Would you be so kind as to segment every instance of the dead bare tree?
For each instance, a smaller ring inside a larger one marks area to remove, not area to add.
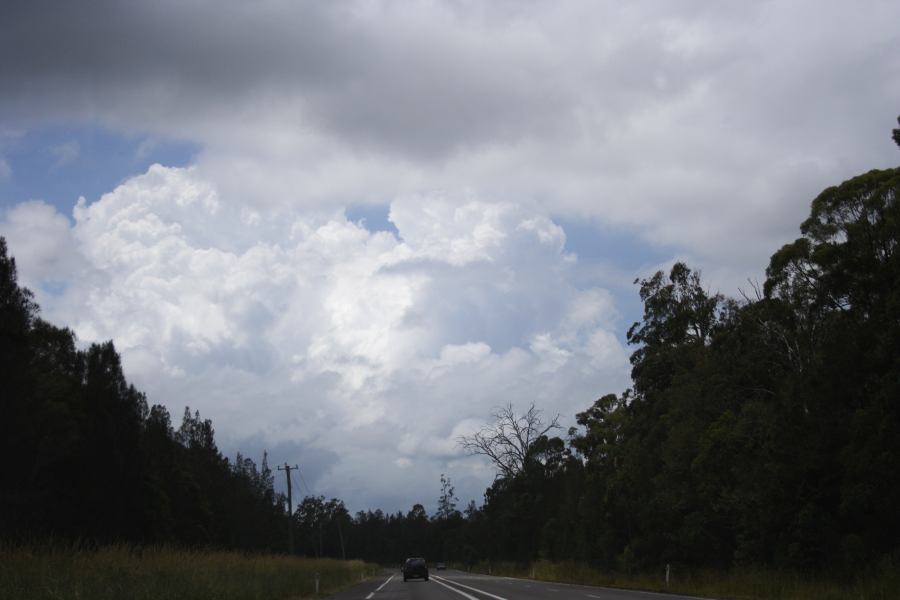
[[[540,417],[541,413],[533,403],[523,415],[516,415],[511,403],[492,412],[493,422],[485,425],[471,436],[460,436],[457,440],[458,445],[468,454],[485,456],[493,462],[498,471],[498,476],[506,478],[513,477],[522,471],[527,463],[532,445],[551,430],[560,428],[558,414],[546,425]]]

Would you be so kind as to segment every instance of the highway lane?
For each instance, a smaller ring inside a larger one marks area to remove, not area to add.
[[[334,596],[333,600],[590,600],[696,600],[696,597],[588,586],[553,583],[484,575],[451,570],[441,571],[430,570],[430,581],[414,580],[404,583],[400,572],[385,571],[382,577],[373,579]]]

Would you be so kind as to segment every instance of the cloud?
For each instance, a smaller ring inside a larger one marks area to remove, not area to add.
[[[771,252],[792,238],[818,191],[864,170],[896,164],[896,149],[889,137],[900,101],[898,3],[875,1],[862,10],[843,2],[763,2],[738,4],[628,2],[359,2],[321,3],[174,1],[137,5],[104,1],[81,5],[38,1],[5,3],[0,12],[0,131],[36,128],[55,122],[88,122],[144,139],[138,157],[160,139],[189,140],[200,148],[189,170],[155,166],[96,201],[75,206],[73,224],[38,204],[8,213],[2,225],[25,251],[22,272],[38,291],[47,277],[77,273],[63,293],[38,296],[49,314],[89,339],[115,338],[139,384],[175,407],[188,402],[213,416],[220,430],[309,448],[349,447],[319,472],[319,484],[374,501],[398,499],[398,490],[446,463],[473,489],[491,477],[480,464],[451,455],[452,431],[507,400],[533,399],[571,414],[602,392],[622,390],[627,370],[618,323],[622,285],[678,258],[702,269],[710,288],[733,295],[749,276],[759,278]],[[564,221],[624,241],[601,258],[581,259],[568,250]],[[350,205],[386,208],[398,233],[373,232],[343,216]],[[622,256],[644,246],[656,249],[646,261]]]
[[[538,204],[541,213],[588,219],[629,231],[645,243],[673,247],[717,268],[727,261],[737,280],[758,272],[771,251],[793,235],[818,190],[864,169],[894,164],[896,150],[887,136],[900,100],[900,67],[893,58],[900,49],[892,25],[900,16],[895,2],[875,2],[863,12],[842,2],[791,3],[767,2],[738,6],[688,2],[665,8],[654,2],[612,3],[471,3],[429,2],[404,7],[390,2],[225,4],[198,0],[137,7],[108,3],[48,8],[37,2],[11,4],[3,23],[16,23],[0,37],[0,74],[9,84],[0,98],[0,114],[18,124],[60,118],[97,120],[113,128],[192,139],[203,146],[197,165],[225,198],[250,204],[298,203],[310,210],[335,210],[353,203],[386,204],[389,199],[442,188],[463,199],[466,189],[489,201]]]
[[[10,252],[15,255],[20,274],[36,294],[39,301],[49,301],[43,291],[44,284],[50,284],[68,279],[81,270],[80,259],[76,256],[71,231],[71,224],[66,217],[58,213],[54,207],[42,201],[34,200],[16,205],[2,213],[2,222],[3,228],[0,234],[6,237]]]
[[[136,160],[145,160],[158,148],[160,141],[154,138],[146,138],[137,147],[134,154]]]
[[[400,234],[369,231],[340,214],[312,217],[299,210],[250,218],[221,200],[214,185],[200,178],[197,169],[154,166],[89,205],[82,200],[75,208],[73,224],[42,202],[19,205],[1,224],[13,253],[29,257],[22,264],[22,282],[40,287],[44,278],[62,275],[54,261],[75,260],[64,294],[40,297],[47,315],[72,327],[83,342],[114,338],[130,379],[178,416],[186,404],[212,420],[230,443],[252,440],[252,447],[293,448],[293,456],[273,460],[298,460],[310,470],[310,484],[323,493],[345,497],[356,507],[373,506],[374,498],[396,508],[407,503],[418,479],[443,472],[457,475],[470,497],[478,499],[492,475],[478,463],[461,456],[454,440],[499,404],[534,402],[570,417],[603,391],[620,391],[627,383],[627,360],[611,329],[618,316],[605,290],[579,288],[571,282],[576,261],[564,251],[564,232],[546,217],[516,205],[485,202],[472,195],[462,201],[443,194],[397,198],[389,213]]]
[[[77,141],[73,140],[52,146],[49,149],[50,154],[56,158],[52,168],[58,168],[69,164],[77,160],[81,152],[80,145]]]
[[[7,160],[0,158],[0,181],[11,178],[12,173],[12,169],[9,164]]]

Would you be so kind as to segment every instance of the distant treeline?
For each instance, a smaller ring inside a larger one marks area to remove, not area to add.
[[[825,190],[815,199],[799,238],[773,254],[764,281],[734,300],[705,290],[698,272],[681,263],[638,282],[645,315],[629,329],[633,387],[620,395],[605,395],[580,414],[566,437],[555,436],[555,420],[543,423],[536,408],[520,415],[506,406],[479,433],[459,441],[467,451],[491,458],[499,473],[480,507],[472,503],[460,513],[450,480],[442,476],[437,514],[430,516],[417,504],[406,514],[364,510],[351,517],[341,500],[307,496],[291,518],[297,553],[397,563],[410,554],[461,563],[488,561],[574,560],[623,571],[655,568],[665,563],[695,567],[753,565],[804,570],[849,570],[882,558],[900,559],[900,448],[900,170],[874,170]],[[247,459],[228,460],[216,449],[211,422],[187,411],[177,431],[163,406],[148,407],[145,397],[126,382],[112,341],[78,351],[72,332],[41,321],[30,293],[17,285],[15,264],[0,238],[0,375],[3,387],[0,432],[5,467],[0,490],[0,539],[30,539],[48,536],[106,541],[161,542],[283,552],[288,549],[285,500],[273,491],[273,475],[264,456],[261,467]]]

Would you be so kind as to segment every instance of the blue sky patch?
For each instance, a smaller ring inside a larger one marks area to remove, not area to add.
[[[128,178],[145,172],[151,164],[158,163],[168,166],[184,166],[190,163],[200,148],[197,144],[145,135],[126,135],[93,125],[56,125],[28,131],[21,135],[0,135],[0,158],[6,166],[5,173],[0,173],[0,208],[7,208],[27,200],[39,199],[53,205],[63,214],[69,216],[79,197],[84,196],[90,204]]]
[[[612,294],[620,318],[615,333],[620,342],[625,346],[627,331],[631,324],[643,317],[643,307],[639,297],[639,286],[632,283],[634,278],[649,278],[655,271],[658,265],[671,260],[676,253],[675,249],[661,245],[649,244],[634,231],[623,229],[616,229],[594,221],[583,221],[553,217],[554,222],[562,227],[566,235],[566,251],[577,254],[580,267],[578,284],[585,287],[596,286],[606,289]]]
[[[577,254],[580,261],[594,262],[599,259],[613,263],[621,269],[637,272],[648,265],[655,265],[670,258],[673,253],[673,249],[650,244],[639,238],[637,234],[630,230],[613,228],[593,221],[581,221],[557,217],[553,217],[553,221],[562,227],[566,235],[566,250]]]
[[[41,288],[44,293],[54,296],[61,296],[65,291],[68,286],[67,282],[55,280],[48,280],[41,283]]]
[[[345,212],[348,220],[355,222],[362,222],[369,231],[387,231],[399,237],[399,232],[395,225],[389,219],[390,205],[355,205],[347,208]]]

